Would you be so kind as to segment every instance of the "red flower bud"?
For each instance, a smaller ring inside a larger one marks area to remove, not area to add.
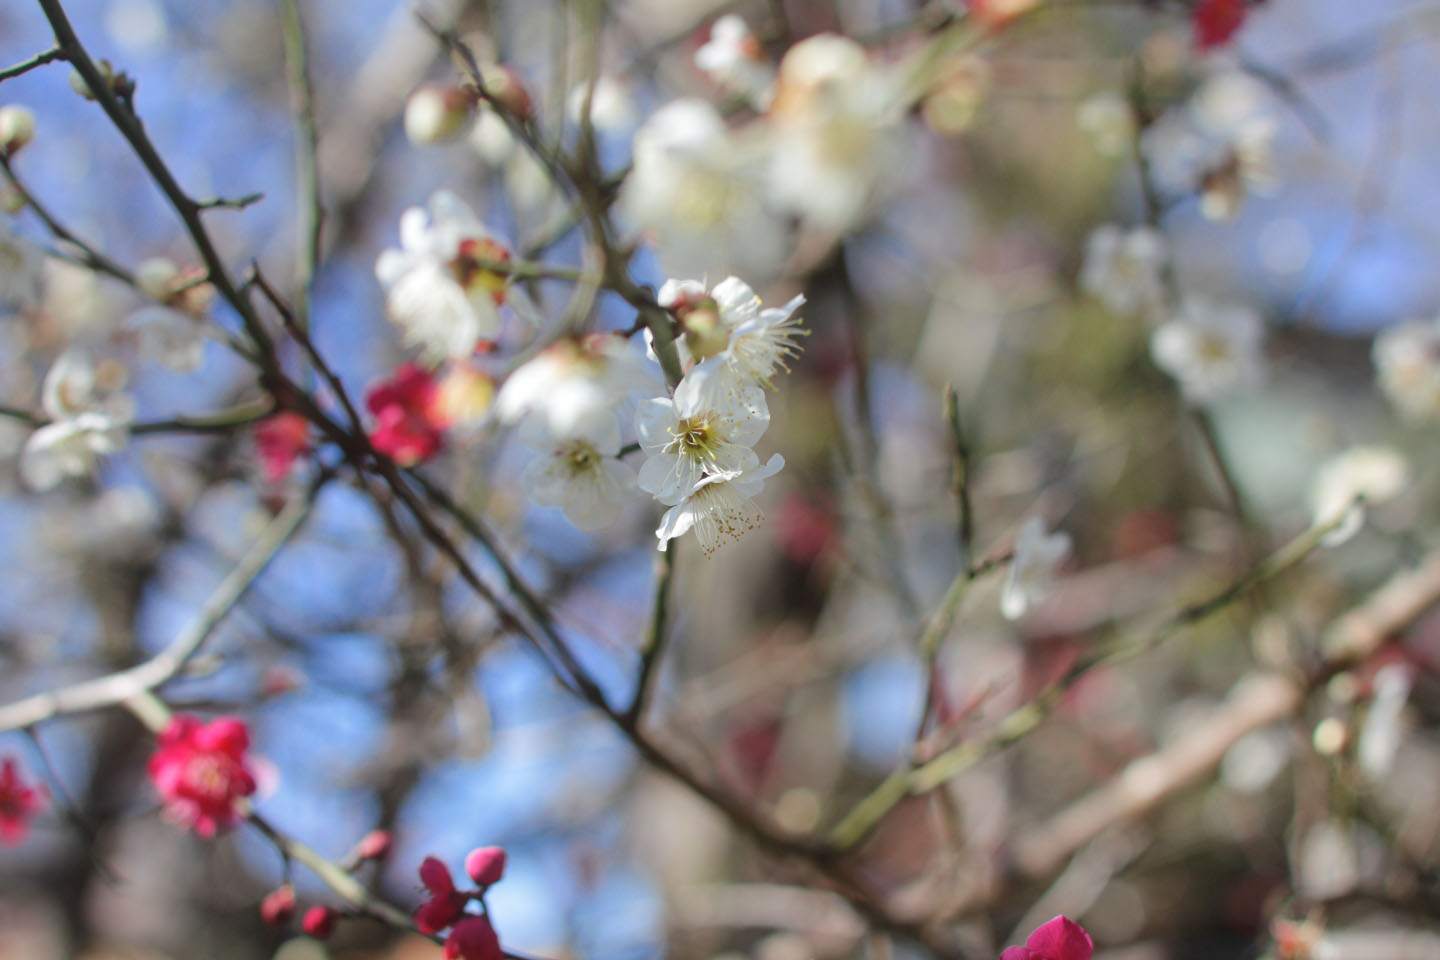
[[[313,938],[322,940],[328,938],[334,931],[339,914],[335,909],[327,906],[314,906],[307,910],[302,920],[302,928],[307,935]]]
[[[384,858],[389,852],[392,845],[392,835],[386,830],[375,830],[366,834],[356,845],[354,852],[355,857],[361,860],[371,860]]]
[[[478,886],[487,887],[499,881],[503,876],[506,863],[506,851],[499,847],[481,847],[470,852],[467,856],[464,864],[466,872]]]
[[[276,927],[282,927],[288,924],[293,917],[297,905],[293,887],[287,884],[272,891],[263,898],[259,909],[262,921],[268,925]]]

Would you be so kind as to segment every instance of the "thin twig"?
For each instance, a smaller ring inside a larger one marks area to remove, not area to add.
[[[57,46],[49,49],[11,66],[0,70],[0,82],[19,76],[48,63],[65,59],[65,53]]]

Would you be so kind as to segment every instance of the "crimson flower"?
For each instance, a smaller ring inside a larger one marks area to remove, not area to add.
[[[335,909],[327,906],[317,905],[308,909],[302,918],[302,930],[309,936],[315,939],[322,940],[327,939],[334,931],[339,914]]]
[[[458,922],[445,941],[443,952],[444,960],[501,960],[503,955],[497,935],[487,916],[468,915]]]
[[[376,423],[370,434],[370,441],[376,449],[386,454],[402,466],[411,466],[433,456],[444,444],[444,429],[448,424],[440,412],[438,384],[430,373],[412,364],[406,363],[397,368],[392,378],[373,387],[366,398],[367,407],[375,417]]]
[[[1064,916],[1057,916],[1039,927],[1030,935],[1024,947],[1011,947],[1004,950],[999,960],[1090,960],[1093,952],[1093,943],[1087,932],[1079,925]]]
[[[427,857],[420,866],[420,877],[430,896],[414,913],[413,918],[418,930],[425,934],[434,934],[455,923],[463,915],[469,896],[457,890],[450,872],[443,862],[434,857]]]
[[[1203,52],[1227,43],[1242,26],[1247,14],[1245,0],[1201,0],[1193,9],[1192,16],[1196,47]]]
[[[256,425],[252,432],[252,438],[261,461],[265,480],[272,484],[278,483],[288,475],[296,459],[310,448],[309,423],[303,416],[293,412],[281,412]]]
[[[239,819],[237,801],[255,792],[257,782],[247,766],[245,754],[249,744],[248,730],[242,720],[234,717],[220,717],[207,724],[192,715],[176,714],[158,737],[158,749],[149,761],[148,774],[164,801],[166,817],[207,837],[212,837],[221,829],[231,826]]]
[[[45,792],[43,788],[28,785],[21,779],[14,759],[7,757],[0,766],[0,844],[13,845],[21,843],[27,831],[30,817],[44,805]]]

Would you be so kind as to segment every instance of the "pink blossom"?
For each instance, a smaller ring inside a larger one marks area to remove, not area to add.
[[[469,896],[456,890],[451,873],[444,863],[434,857],[427,857],[422,863],[419,871],[421,879],[430,896],[414,913],[413,918],[418,930],[425,934],[434,934],[455,923],[462,916]]]
[[[256,791],[256,781],[245,760],[250,739],[245,724],[237,717],[221,717],[207,724],[192,715],[177,714],[158,738],[158,749],[149,761],[148,772],[164,802],[167,817],[209,838],[219,830],[233,825],[240,817],[236,802]]]
[[[252,432],[252,437],[262,464],[265,480],[272,484],[278,483],[288,475],[298,457],[310,449],[309,423],[303,416],[293,412],[281,412],[256,425]]]
[[[445,941],[443,953],[444,960],[501,960],[503,955],[496,932],[487,917],[471,915],[459,921]]]
[[[45,792],[42,787],[28,785],[21,779],[14,759],[7,757],[0,766],[0,844],[13,845],[21,843],[27,833],[30,817],[44,805]]]
[[[1030,935],[1024,947],[1011,947],[1004,950],[999,960],[1090,960],[1093,952],[1093,943],[1087,932],[1079,925],[1064,916],[1057,916],[1039,927]]]
[[[272,927],[283,927],[289,923],[293,916],[296,908],[296,899],[293,887],[287,884],[272,891],[262,899],[259,910],[263,922]]]
[[[1247,13],[1245,0],[1200,0],[1192,12],[1192,21],[1195,33],[1195,45],[1201,52],[1226,44],[1244,23]]]
[[[327,906],[315,906],[307,910],[302,919],[302,929],[308,936],[320,940],[326,939],[333,933],[339,914],[335,909]]]
[[[444,429],[447,425],[440,414],[438,385],[430,373],[412,364],[400,365],[392,379],[374,386],[366,397],[367,407],[375,417],[376,423],[370,434],[370,440],[377,450],[389,456],[402,466],[410,466],[429,458],[440,450],[445,440]]]

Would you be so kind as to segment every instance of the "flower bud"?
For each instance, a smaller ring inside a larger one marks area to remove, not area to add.
[[[326,939],[333,933],[339,914],[335,909],[327,906],[314,906],[307,910],[302,920],[302,930],[310,937],[321,940]]]
[[[293,917],[296,906],[296,901],[293,887],[287,884],[272,891],[263,898],[259,908],[262,921],[272,927],[282,927],[288,924]]]
[[[85,79],[76,68],[72,70],[69,76],[69,83],[74,92],[87,100],[94,101],[96,98]],[[113,88],[114,82],[114,72],[113,67],[107,59],[96,60],[96,67],[105,82]]]
[[[466,872],[478,886],[487,887],[497,882],[503,877],[506,861],[506,851],[499,847],[482,847],[471,851],[467,856],[464,864]]]
[[[487,64],[481,67],[480,77],[486,97],[515,117],[523,119],[529,118],[532,113],[532,102],[529,94],[519,76],[513,69],[497,64]]]
[[[35,134],[35,119],[33,113],[27,108],[16,105],[7,105],[0,108],[0,152],[8,156],[13,156],[33,139]]]
[[[404,127],[407,138],[416,146],[427,146],[452,140],[458,135],[471,116],[475,103],[475,97],[471,92],[455,85],[429,84],[417,88],[407,100],[404,113]]]
[[[173,290],[175,281],[179,274],[179,267],[167,258],[156,257],[143,260],[135,269],[136,286],[145,294],[158,301],[164,302],[169,298]]]
[[[392,847],[392,836],[389,831],[381,830],[373,830],[365,835],[356,845],[354,852],[355,857],[360,860],[373,860],[380,859],[386,856]]]

